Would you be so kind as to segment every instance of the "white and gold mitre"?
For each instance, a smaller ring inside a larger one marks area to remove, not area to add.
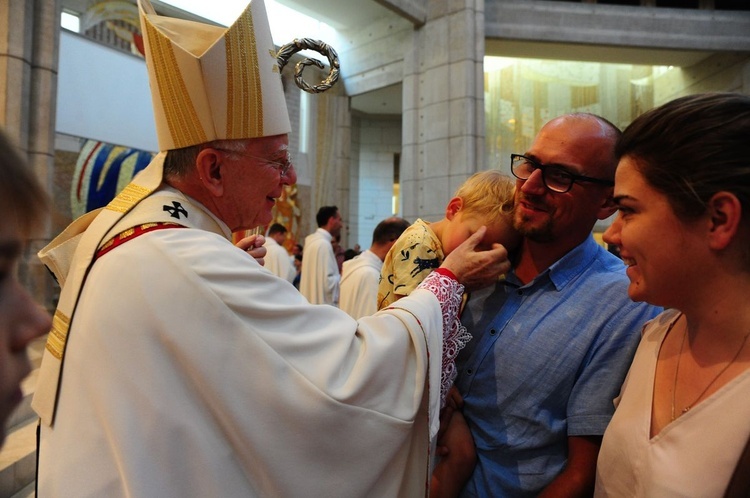
[[[220,139],[238,139],[262,137],[289,133],[291,128],[273,43],[263,0],[253,0],[235,22],[228,28],[157,15],[149,0],[138,0],[159,145],[161,151],[190,146]]]

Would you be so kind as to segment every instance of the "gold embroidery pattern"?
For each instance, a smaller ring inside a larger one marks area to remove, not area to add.
[[[122,213],[126,213],[136,204],[152,192],[151,190],[132,183],[129,183],[106,207],[106,209]]]
[[[66,316],[58,309],[55,313],[52,320],[52,327],[47,339],[46,348],[56,359],[61,360],[65,346],[70,323],[70,319]]]
[[[114,238],[111,239],[106,242],[106,243],[101,246],[100,250],[104,250],[109,248],[110,247],[114,244]]]
[[[125,230],[116,235],[103,244],[96,253],[94,257],[96,259],[106,254],[111,250],[124,243],[132,239],[141,235],[157,229],[174,228],[184,228],[186,226],[171,222],[151,222],[132,227]]]
[[[263,135],[263,116],[262,93],[257,49],[252,16],[249,10],[225,33],[225,39],[227,66],[227,138],[239,138],[258,137]]]
[[[188,92],[178,66],[170,40],[161,34],[151,23],[146,20],[150,50],[153,64],[159,70],[154,70],[164,112],[168,127],[174,143],[174,147],[178,148],[207,142],[206,133],[202,128],[196,111]]]

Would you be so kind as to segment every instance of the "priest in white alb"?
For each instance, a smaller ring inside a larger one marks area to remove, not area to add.
[[[380,275],[384,260],[390,249],[399,237],[410,225],[405,219],[396,217],[391,217],[380,222],[374,229],[371,247],[352,259],[344,262],[342,271],[339,308],[356,319],[375,314],[378,309],[378,290]]]
[[[274,223],[269,228],[266,234],[263,246],[266,250],[266,254],[264,258],[264,266],[274,274],[292,283],[296,273],[290,256],[283,244],[286,238],[288,229],[279,223]]]

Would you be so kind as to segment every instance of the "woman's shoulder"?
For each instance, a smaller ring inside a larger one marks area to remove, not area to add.
[[[666,333],[682,314],[678,309],[667,309],[644,324],[642,335],[644,339],[647,338],[663,338]]]

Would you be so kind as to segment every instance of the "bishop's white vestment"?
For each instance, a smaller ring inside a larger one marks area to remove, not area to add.
[[[139,203],[109,232],[116,235],[135,223],[172,221],[186,227],[155,230],[131,239],[100,256],[91,267],[70,324],[58,392],[53,421],[42,418],[37,488],[41,497],[198,496],[241,496],[412,497],[425,495],[430,470],[429,449],[437,428],[443,321],[441,303],[433,292],[421,289],[387,309],[357,322],[335,307],[310,305],[290,283],[278,278],[230,242],[230,229],[201,205],[173,189],[163,187]],[[457,290],[443,288],[449,298]]]

